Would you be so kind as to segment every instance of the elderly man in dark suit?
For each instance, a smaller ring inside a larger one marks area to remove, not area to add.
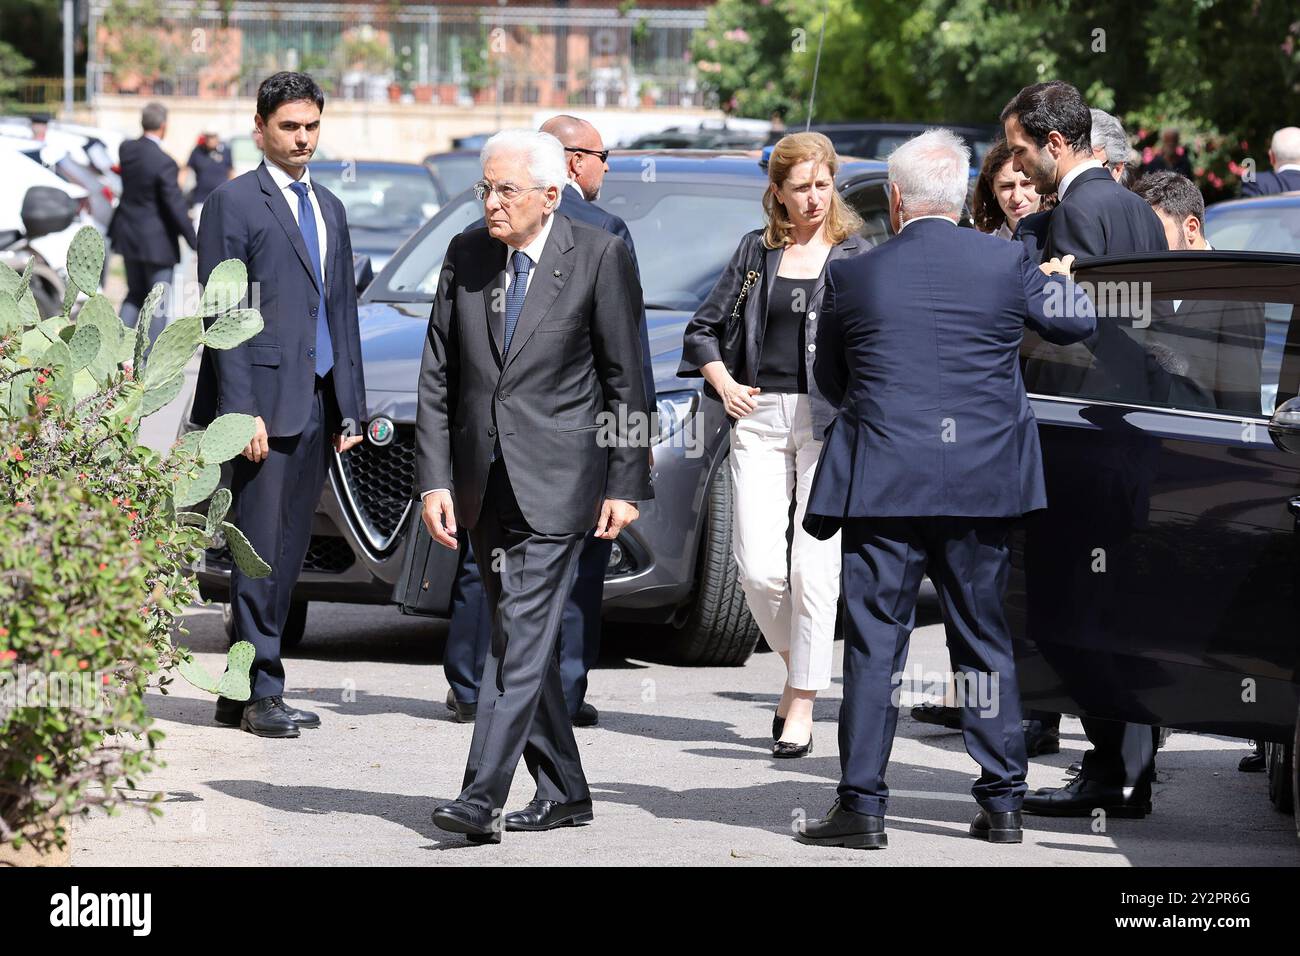
[[[578,575],[564,608],[558,647],[560,672],[567,706],[575,727],[590,727],[598,723],[598,710],[585,700],[589,673],[599,658],[603,588],[613,542],[590,533],[580,556]],[[449,686],[447,706],[461,723],[475,719],[478,686],[486,656],[490,623],[487,617],[481,575],[471,547],[467,547],[453,591],[452,615],[444,661]],[[608,154],[598,131],[586,120],[562,114],[543,122],[541,130],[556,137],[564,147],[568,177],[559,199],[558,213],[609,232],[624,241],[636,268],[635,246],[625,221],[596,204],[606,171]],[[647,408],[656,408],[656,399],[645,309],[641,308],[638,318]],[[482,227],[482,220],[469,229]]]
[[[436,826],[480,842],[499,842],[502,829],[539,831],[591,821],[592,803],[565,700],[555,648],[566,596],[571,592],[584,542],[593,527],[600,538],[611,541],[639,513],[634,502],[652,498],[645,433],[649,416],[636,323],[642,304],[632,257],[618,237],[555,213],[566,177],[563,149],[553,135],[513,129],[496,134],[483,149],[483,178],[475,189],[485,205],[487,226],[455,237],[448,247],[433,306],[420,374],[417,417],[417,467],[425,525],[436,541],[455,549],[458,520],[469,530],[489,602],[493,631],[462,792],[432,814]],[[536,795],[525,809],[502,815],[520,755],[536,781]]]
[[[142,111],[142,137],[124,142],[120,148],[122,194],[109,226],[108,235],[115,250],[123,255],[128,291],[121,310],[121,318],[128,327],[133,327],[147,294],[158,282],[171,286],[173,272],[180,259],[179,241],[182,237],[193,250],[198,244],[178,182],[179,166],[163,149],[162,142],[166,132],[167,110],[159,103],[149,103]],[[150,338],[156,337],[151,327]],[[159,331],[165,323],[157,324]]]
[[[1273,135],[1268,155],[1272,171],[1257,172],[1254,181],[1242,181],[1242,198],[1296,191],[1300,191],[1300,127],[1291,126],[1277,130]]]
[[[1057,273],[1067,268],[1058,261],[1039,267],[1016,244],[957,227],[966,194],[969,150],[954,133],[938,128],[911,139],[889,157],[890,215],[896,238],[862,255],[830,263],[817,336],[815,374],[822,393],[839,404],[818,464],[805,519],[806,530],[821,538],[842,529],[842,598],[845,621],[844,693],[839,722],[841,774],[837,801],[824,819],[806,822],[798,839],[811,844],[871,848],[885,847],[886,769],[898,716],[898,692],[922,577],[928,573],[939,594],[956,681],[966,747],[983,770],[972,791],[981,808],[971,827],[972,835],[995,842],[1020,842],[1026,763],[1011,637],[1002,605],[1009,570],[1008,531],[1013,519],[1046,505],[1036,424],[1019,373],[1018,348],[1026,323],[1050,341],[1073,342],[1090,335],[1095,326],[1091,303]]]
[[[1041,193],[1056,190],[1059,200],[1042,229],[1042,259],[1071,255],[1080,258],[1125,253],[1163,252],[1169,249],[1160,220],[1143,200],[1116,182],[1091,151],[1091,112],[1078,90],[1065,82],[1053,81],[1023,88],[1005,107],[1001,115],[1007,141],[1013,152],[1013,168],[1027,173]],[[1121,816],[1143,816],[1149,811],[1157,729],[1143,725],[1085,717],[1081,720],[1094,749],[1085,754],[1081,773],[1065,788],[1047,788],[1025,798],[1025,811],[1062,816],[1089,816],[1096,808]],[[1075,395],[1084,393],[1093,361],[1089,350],[1076,345],[1068,356],[1043,344],[1026,364],[1025,375],[1029,388],[1050,394]],[[1059,715],[1035,714],[1041,726],[1028,728],[1027,736],[1056,735]],[[1104,323],[1107,333],[1117,328],[1113,323]]]
[[[206,284],[216,264],[233,257],[246,265],[250,289],[264,321],[264,330],[233,350],[204,350],[191,417],[199,426],[228,411],[254,415],[256,435],[234,463],[231,485],[239,525],[272,572],[255,580],[232,569],[230,589],[233,640],[251,641],[257,651],[251,667],[252,697],[246,705],[219,699],[216,720],[265,737],[298,737],[300,727],[319,726],[319,716],[285,704],[280,645],[293,591],[309,545],[312,520],[332,451],[343,453],[362,441],[366,400],[362,372],[355,282],[345,209],[339,199],[312,181],[307,165],[318,143],[324,94],[307,74],[282,72],[265,79],[258,89],[256,121],[266,160],[255,169],[216,188],[207,199],[199,233],[199,279]]]

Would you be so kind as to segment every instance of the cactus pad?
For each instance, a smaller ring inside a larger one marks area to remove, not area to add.
[[[190,464],[181,474],[173,488],[173,504],[177,507],[192,505],[202,501],[209,497],[219,484],[221,473],[219,464]]]
[[[67,258],[67,272],[77,289],[89,296],[98,291],[104,263],[105,249],[103,237],[93,226],[85,226],[76,233],[69,247]]]
[[[203,337],[203,343],[206,347],[218,349],[228,349],[236,346],[262,331],[264,324],[260,312],[250,309],[242,309],[224,314],[209,327]]]
[[[209,504],[207,516],[204,523],[206,532],[209,536],[215,535],[228,512],[232,501],[232,494],[229,489],[222,487],[214,493]]]
[[[243,262],[237,259],[228,259],[218,264],[211,272],[205,285],[201,301],[200,314],[206,317],[220,315],[237,307],[243,298],[247,288],[247,271]]]
[[[253,437],[256,427],[254,417],[245,414],[229,413],[218,417],[205,429],[200,447],[200,455],[206,464],[218,464],[235,457],[249,444]]]
[[[141,379],[147,388],[159,386],[181,373],[192,357],[202,340],[203,331],[201,318],[196,315],[177,320],[163,330],[148,353],[148,360],[141,378],[138,368],[136,377]]]
[[[230,522],[222,521],[220,527],[225,536],[230,551],[241,573],[250,578],[262,578],[270,574],[271,568],[256,552],[241,531]]]
[[[184,374],[178,374],[168,381],[156,386],[146,385],[140,413],[142,418],[152,414],[164,407],[176,398],[184,386],[185,380]]]

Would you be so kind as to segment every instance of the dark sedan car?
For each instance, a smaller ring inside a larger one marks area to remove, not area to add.
[[[839,154],[872,158],[885,158],[896,148],[915,136],[936,126],[944,126],[961,137],[971,149],[970,161],[973,170],[978,171],[988,150],[1002,135],[1001,128],[992,125],[902,122],[855,121],[813,124],[811,129],[827,136]],[[791,129],[773,133],[770,139],[771,143]]]
[[[344,203],[354,253],[369,256],[374,271],[380,271],[398,247],[439,210],[443,200],[438,184],[431,171],[424,164],[358,160],[313,161],[309,166],[311,176],[337,196]]]
[[[612,155],[600,203],[626,220],[636,242],[648,316],[660,426],[654,466],[656,497],[616,542],[607,575],[604,610],[608,619],[667,624],[666,636],[681,659],[697,663],[738,664],[747,658],[758,640],[731,559],[729,472],[724,468],[728,432],[720,404],[702,398],[700,381],[676,378],[684,325],[711,289],[744,232],[759,226],[766,176],[757,154],[717,152],[649,152]],[[361,297],[360,318],[369,408],[368,441],[333,462],[285,640],[300,638],[308,600],[390,603],[401,570],[404,540],[413,515],[415,387],[433,294],[449,239],[482,216],[482,206],[466,192],[447,205],[396,253]],[[884,164],[854,161],[842,164],[836,186],[865,219],[864,234],[873,244],[889,236]],[[200,577],[205,595],[221,596],[227,588],[228,555],[211,552]],[[429,587],[443,611],[448,607],[456,557],[449,550]]]

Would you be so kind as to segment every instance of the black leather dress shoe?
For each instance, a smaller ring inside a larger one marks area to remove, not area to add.
[[[782,759],[799,758],[813,754],[813,738],[810,731],[808,740],[804,745],[782,740],[778,740],[773,744],[772,757]]]
[[[577,711],[572,717],[572,725],[575,727],[587,727],[596,726],[599,719],[599,715],[597,709],[588,703],[584,702],[579,707]]]
[[[1261,772],[1266,771],[1266,760],[1263,751],[1262,745],[1257,744],[1254,751],[1241,758],[1238,767],[1238,771],[1250,773]]]
[[[446,698],[446,706],[452,713],[454,722],[465,723],[471,723],[475,721],[477,707],[476,703],[462,703],[457,699],[453,690],[449,688]]]
[[[501,843],[501,831],[494,827],[492,817],[486,810],[459,800],[443,805],[432,813],[432,822],[444,831],[465,835],[472,843]]]
[[[282,707],[277,697],[267,697],[248,703],[244,708],[241,718],[240,726],[242,730],[262,737],[273,738],[292,738],[300,736],[299,728]]]
[[[594,821],[592,801],[588,799],[565,803],[550,800],[534,799],[523,809],[505,814],[505,829],[512,831],[544,831],[560,827],[585,825]]]
[[[1020,811],[991,813],[981,808],[970,827],[970,834],[975,837],[986,840],[991,843],[1006,844],[1023,842],[1022,815]]]
[[[1064,773],[1068,776],[1077,776],[1082,773],[1083,766],[1082,761],[1076,761],[1069,764]]]
[[[219,696],[216,703],[215,716],[216,723],[237,728],[241,722],[246,702],[233,700]]]
[[[281,708],[297,726],[312,728],[319,727],[321,722],[319,717],[316,713],[300,709],[286,704],[281,697],[268,698],[275,700]]]
[[[1063,788],[1044,788],[1025,796],[1023,807],[1025,812],[1048,816],[1071,817],[1090,817],[1096,809],[1100,809],[1117,818],[1141,818],[1151,812],[1150,791],[1145,789],[1097,783],[1080,774]]]
[[[912,707],[910,712],[912,719],[922,723],[940,726],[950,729],[957,730],[961,729],[960,714],[959,708],[931,703],[924,703]]]
[[[864,814],[846,810],[837,799],[825,818],[806,821],[795,839],[802,843],[821,846],[841,846],[850,848],[871,849],[886,848],[887,842],[883,816]]]
[[[774,715],[772,725],[772,736],[774,743],[778,740],[783,732],[786,718],[780,716]]]
[[[1033,757],[1059,753],[1060,749],[1059,727],[1050,726],[1039,720],[1031,719],[1023,721],[1023,731],[1027,757]]]

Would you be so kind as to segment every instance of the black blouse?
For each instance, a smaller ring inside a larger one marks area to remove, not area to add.
[[[817,279],[795,279],[776,276],[769,301],[761,352],[755,384],[765,392],[806,394],[808,390],[806,367],[803,354],[806,344],[806,317],[813,292],[817,283]]]

